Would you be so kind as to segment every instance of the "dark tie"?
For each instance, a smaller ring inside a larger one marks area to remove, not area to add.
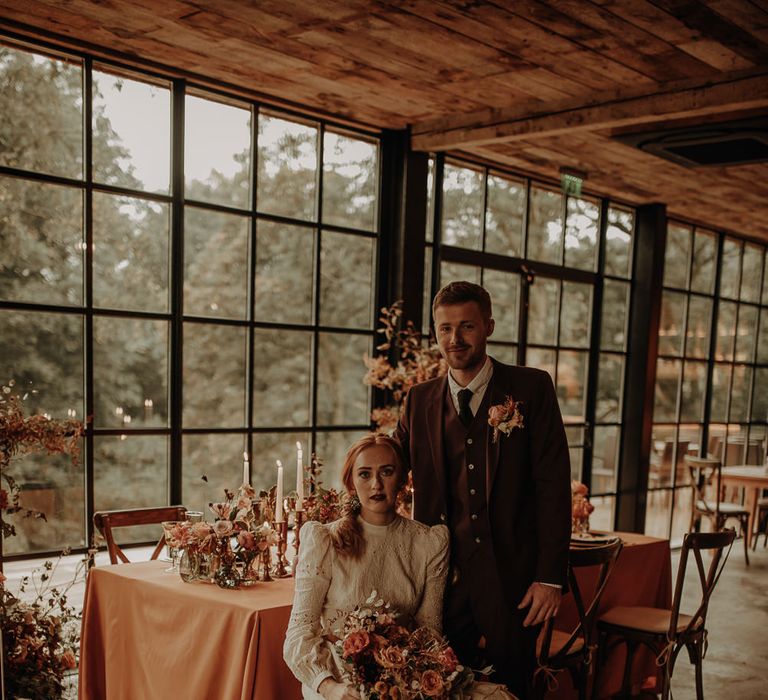
[[[465,427],[469,427],[473,419],[473,415],[470,407],[470,403],[473,393],[470,389],[463,389],[458,392],[459,412],[459,418]]]

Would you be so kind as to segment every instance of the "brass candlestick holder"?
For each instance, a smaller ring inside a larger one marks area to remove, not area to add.
[[[300,545],[300,531],[302,526],[304,522],[305,514],[303,510],[296,510],[294,513],[294,544],[296,551],[297,556]]]
[[[278,534],[277,553],[276,561],[271,574],[276,578],[283,578],[291,575],[285,566],[289,564],[285,557],[285,553],[287,545],[287,537],[288,525],[286,519],[281,522],[276,522],[272,525]]]

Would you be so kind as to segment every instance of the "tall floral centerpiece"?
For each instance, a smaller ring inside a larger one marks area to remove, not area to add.
[[[74,609],[68,605],[66,593],[71,583],[63,588],[50,585],[57,565],[48,561],[30,576],[23,578],[17,596],[7,590],[2,572],[2,548],[0,548],[0,623],[2,627],[2,673],[0,683],[3,697],[24,697],[33,700],[49,700],[61,697],[64,687],[64,674],[77,666],[76,653],[79,640],[79,625]],[[9,516],[34,518],[46,520],[46,513],[23,507],[20,497],[20,487],[10,471],[13,459],[33,453],[68,454],[75,464],[79,455],[80,439],[84,431],[83,423],[71,419],[58,422],[45,415],[24,416],[24,403],[29,394],[19,394],[14,382],[10,381],[0,389],[0,520],[2,524],[2,539],[16,535],[16,529]],[[72,582],[81,574],[79,570]]]
[[[395,428],[402,406],[403,400],[412,386],[447,373],[448,367],[441,355],[437,343],[426,341],[410,320],[402,322],[402,303],[401,299],[388,308],[383,308],[379,320],[382,325],[377,331],[384,336],[384,341],[377,346],[378,355],[373,357],[365,356],[364,361],[367,371],[363,379],[364,383],[386,391],[391,399],[391,403],[385,407],[374,409],[371,416],[379,431],[389,432]]]

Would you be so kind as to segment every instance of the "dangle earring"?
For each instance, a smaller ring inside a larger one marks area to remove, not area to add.
[[[361,503],[356,493],[347,494],[343,508],[344,515],[358,515],[361,511]]]

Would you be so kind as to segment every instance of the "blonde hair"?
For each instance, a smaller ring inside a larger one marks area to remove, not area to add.
[[[381,433],[371,433],[356,441],[347,451],[342,471],[342,480],[347,492],[347,504],[345,508],[345,513],[332,535],[332,540],[334,548],[340,555],[358,560],[365,550],[365,541],[360,523],[358,519],[359,508],[350,507],[355,492],[353,482],[353,474],[355,462],[364,451],[372,447],[385,446],[391,450],[401,483],[401,487],[406,484],[406,477],[403,454],[399,443],[393,438]]]

